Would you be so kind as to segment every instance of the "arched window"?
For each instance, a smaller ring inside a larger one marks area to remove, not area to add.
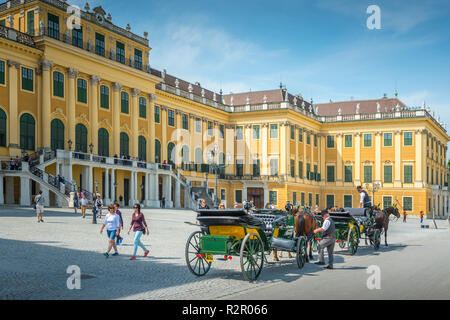
[[[100,156],[107,157],[109,156],[109,134],[107,130],[103,128],[100,128],[98,132],[98,153]]]
[[[161,163],[161,144],[159,140],[155,139],[155,163]]]
[[[7,128],[7,117],[5,112],[1,109],[0,110],[0,147],[6,147]]]
[[[26,113],[21,116],[20,121],[20,145],[21,149],[28,150],[35,150],[35,120],[32,115]]]
[[[182,163],[184,164],[188,164],[190,162],[189,151],[189,147],[185,145],[186,146],[183,146],[181,151]]]
[[[147,149],[146,141],[145,137],[141,136],[139,136],[138,139],[138,158],[142,161],[146,162],[146,147]]]
[[[120,155],[123,155],[128,156],[129,154],[129,138],[127,134],[123,132],[121,132],[120,135]]]
[[[168,164],[174,165],[176,157],[175,152],[175,144],[171,142],[170,142],[167,147]]]
[[[54,119],[51,123],[51,149],[54,150],[64,150],[64,125],[62,121],[58,119]]]
[[[77,124],[75,129],[76,133],[75,144],[75,151],[84,152],[82,153],[87,153],[87,128],[82,124]]]

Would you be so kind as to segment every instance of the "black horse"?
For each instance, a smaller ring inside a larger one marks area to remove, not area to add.
[[[375,218],[376,225],[375,228],[377,229],[384,230],[385,236],[385,246],[388,246],[387,239],[387,233],[390,219],[389,218],[391,214],[398,218],[400,218],[400,214],[398,208],[394,207],[389,207],[385,209],[376,213]]]

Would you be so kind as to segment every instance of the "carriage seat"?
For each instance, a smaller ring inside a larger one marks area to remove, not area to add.
[[[370,217],[370,210],[372,209],[366,208],[345,208],[346,211],[349,212],[350,215],[354,217]]]

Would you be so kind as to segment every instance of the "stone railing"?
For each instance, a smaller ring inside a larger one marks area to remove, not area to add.
[[[36,47],[34,42],[32,36],[28,35],[29,34],[22,33],[11,28],[6,27],[0,25],[0,38],[3,38],[11,40],[34,48]]]

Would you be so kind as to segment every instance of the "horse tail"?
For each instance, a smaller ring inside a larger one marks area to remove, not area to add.
[[[304,235],[305,231],[305,220],[303,215],[298,215],[297,224],[297,236],[301,236]]]

